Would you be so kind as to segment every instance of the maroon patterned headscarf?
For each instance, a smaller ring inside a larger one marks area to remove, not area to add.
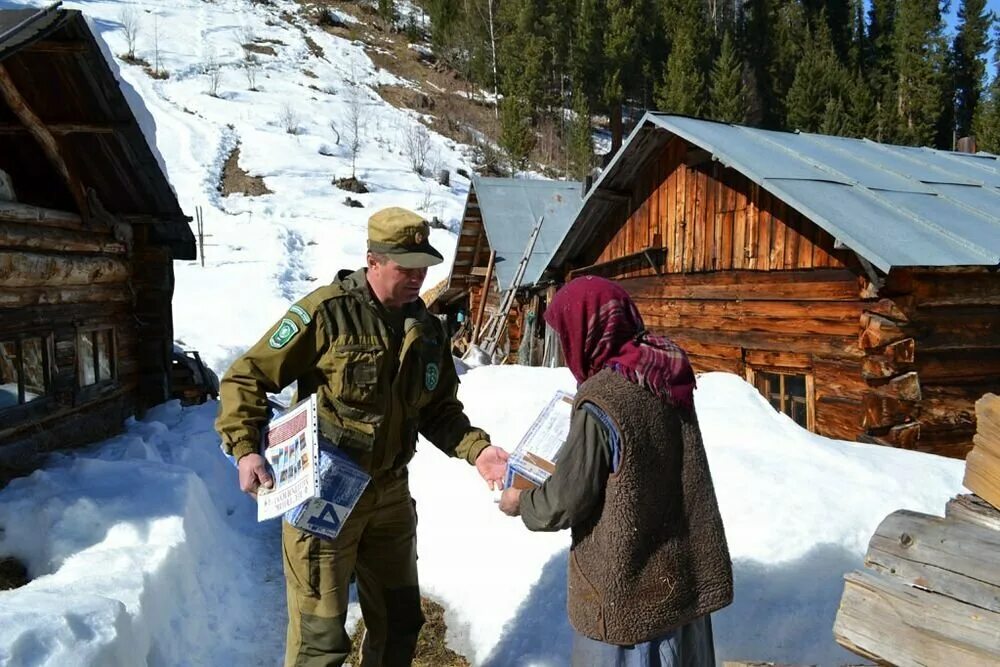
[[[558,333],[567,365],[579,384],[605,368],[611,369],[675,406],[686,409],[692,409],[695,377],[686,353],[668,338],[647,334],[637,308],[629,295],[622,287],[607,279],[589,276],[574,279],[558,291],[546,310],[544,320]]]

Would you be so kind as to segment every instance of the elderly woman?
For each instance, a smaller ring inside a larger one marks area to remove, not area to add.
[[[568,612],[574,630],[573,663],[576,667],[711,667],[716,663],[709,614],[732,601],[731,562],[693,403],[695,377],[685,352],[668,339],[647,334],[634,302],[620,286],[599,277],[575,278],[555,295],[544,318],[559,336],[567,364],[579,384],[569,436],[559,454],[555,472],[542,486],[526,491],[508,488],[501,497],[500,509],[512,516],[520,515],[529,531],[572,529],[568,571]]]

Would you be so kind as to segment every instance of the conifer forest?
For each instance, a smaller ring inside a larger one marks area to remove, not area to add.
[[[598,117],[608,123],[614,152],[633,118],[650,109],[766,128],[869,138],[881,142],[952,149],[960,137],[974,136],[979,150],[1000,152],[1000,61],[991,55],[992,42],[1000,40],[1000,27],[986,0],[957,0],[954,24],[948,26],[949,0],[511,0],[423,0],[435,53],[469,82],[472,89],[496,94],[500,144],[514,165],[526,164],[539,137],[556,134],[564,152],[560,159],[571,174],[582,178],[594,165],[591,120]]]

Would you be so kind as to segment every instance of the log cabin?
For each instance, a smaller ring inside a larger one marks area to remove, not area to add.
[[[581,202],[582,188],[580,182],[479,177],[473,176],[463,215],[458,244],[446,289],[435,298],[442,312],[463,312],[465,344],[480,343],[488,321],[501,306],[504,292],[513,288],[516,295],[507,317],[506,329],[499,342],[502,357],[509,361],[520,361],[527,365],[539,365],[549,357],[545,349],[553,350],[551,343],[547,346],[541,318],[547,293],[555,287],[546,272],[552,254],[573,220]],[[519,278],[518,269],[535,227],[540,223],[538,233]]]
[[[806,428],[822,435],[965,457],[975,430],[975,399],[1000,388],[1000,161],[997,156],[885,145],[867,140],[770,131],[648,112],[588,191],[576,219],[552,257],[550,270],[563,276],[600,275],[619,281],[635,298],[649,330],[671,336],[687,349],[697,370],[734,372],[746,378],[778,409]]]
[[[121,430],[125,419],[169,398],[172,333],[173,259],[195,259],[194,239],[159,159],[140,122],[152,133],[152,121],[133,90],[116,78],[116,71],[81,13],[56,8],[0,11],[0,482],[37,466],[44,452],[98,440]]]

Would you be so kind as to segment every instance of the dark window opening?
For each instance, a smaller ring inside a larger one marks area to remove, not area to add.
[[[49,350],[48,339],[40,336],[27,337],[0,341],[0,410],[29,403],[47,395],[49,391]]]
[[[775,409],[787,415],[804,428],[808,428],[808,408],[806,376],[773,372],[755,371],[755,376],[757,389],[763,394]]]
[[[80,386],[85,387],[109,381],[115,378],[116,374],[113,329],[107,328],[80,332],[78,347],[79,371]]]

